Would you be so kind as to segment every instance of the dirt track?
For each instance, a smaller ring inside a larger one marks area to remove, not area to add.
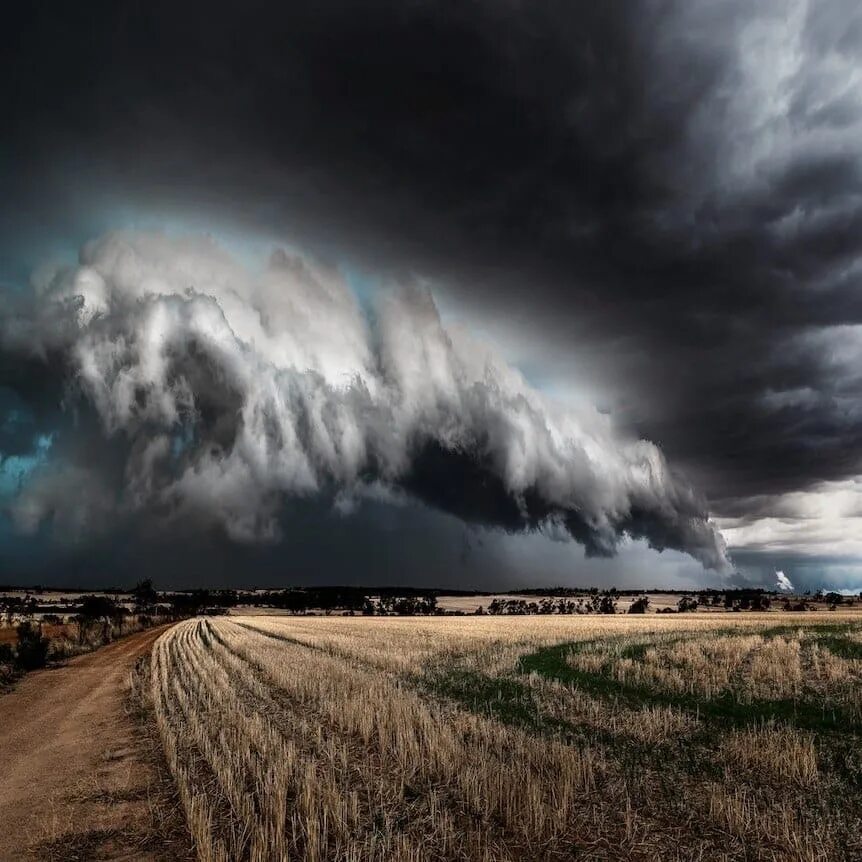
[[[90,654],[70,660],[64,666],[35,672],[25,677],[12,692],[0,696],[0,861],[32,858],[69,859],[153,860],[166,858],[153,836],[153,818],[159,778],[152,759],[151,744],[126,709],[130,672],[137,657],[147,652],[164,628],[132,634]]]

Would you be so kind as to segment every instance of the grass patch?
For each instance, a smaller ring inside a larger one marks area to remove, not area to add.
[[[862,643],[852,640],[845,635],[832,634],[828,634],[824,636],[816,639],[817,643],[831,652],[835,656],[846,659],[862,659]]]
[[[535,673],[543,677],[576,687],[592,696],[632,708],[647,706],[673,707],[693,714],[703,720],[737,726],[769,722],[782,722],[805,730],[859,734],[862,726],[859,720],[840,708],[798,700],[787,699],[740,701],[732,691],[707,699],[692,694],[666,691],[619,681],[610,676],[611,663],[617,656],[609,655],[607,663],[598,673],[571,667],[568,661],[570,656],[601,644],[612,644],[610,639],[558,644],[540,649],[521,658],[516,669],[523,674]],[[823,626],[828,631],[811,638],[842,657],[862,657],[862,645],[836,632],[848,630],[846,626]],[[635,660],[642,659],[655,640],[624,645],[618,656]],[[759,633],[766,639],[798,631],[798,626],[783,626]],[[664,647],[693,638],[689,636],[657,642]],[[744,634],[738,630],[729,630],[733,634]],[[720,631],[709,634],[721,635]]]

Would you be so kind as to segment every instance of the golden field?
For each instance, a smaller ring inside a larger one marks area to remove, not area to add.
[[[153,708],[199,858],[206,860],[658,859],[691,860],[826,860],[862,858],[862,760],[858,753],[862,718],[862,616],[841,611],[821,614],[715,614],[584,617],[454,617],[402,618],[239,616],[187,620],[168,631],[155,644],[149,674]]]

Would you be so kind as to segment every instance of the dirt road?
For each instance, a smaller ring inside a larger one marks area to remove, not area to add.
[[[132,634],[92,653],[71,660],[63,666],[36,672],[25,677],[12,692],[0,696],[0,860],[43,859],[73,859],[148,860],[171,858],[153,835],[153,820],[161,778],[152,758],[153,743],[127,711],[129,676],[137,657],[147,652],[164,628]]]

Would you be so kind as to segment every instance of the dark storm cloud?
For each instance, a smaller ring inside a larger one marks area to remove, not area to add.
[[[862,196],[858,143],[862,129],[859,80],[862,13],[850,3],[733,2],[365,4],[282,5],[102,4],[19,7],[5,35],[4,228],[8,245],[18,223],[39,227],[55,200],[74,211],[77,195],[111,190],[158,202],[222,208],[249,225],[287,231],[313,245],[353,256],[380,271],[414,272],[437,279],[473,314],[517,316],[547,367],[564,356],[595,357],[616,416],[660,446],[695,479],[720,513],[737,517],[747,501],[849,476],[862,470],[859,254]],[[542,517],[523,509],[483,517],[502,522]],[[430,484],[419,495],[439,504],[442,491]]]
[[[103,160],[119,182],[148,185],[155,196],[195,190],[209,201],[223,196],[252,218],[298,224],[311,233],[353,243],[378,263],[405,264],[448,277],[469,304],[534,305],[534,325],[548,324],[556,340],[621,337],[631,344],[640,370],[627,398],[631,421],[699,472],[715,497],[731,496],[740,482],[751,492],[844,475],[859,466],[859,433],[833,401],[845,381],[820,365],[815,351],[795,338],[812,328],[861,321],[862,293],[854,289],[862,213],[858,154],[860,17],[854,4],[644,3],[475,3],[452,6],[416,2],[229,7],[122,4],[25,8],[7,34],[7,153],[37,166],[41,156]],[[762,398],[774,390],[817,389],[820,399],[774,407]]]
[[[589,555],[612,556],[625,536],[689,553],[707,568],[727,568],[723,541],[708,521],[705,503],[670,467],[654,444],[628,437],[594,409],[568,409],[545,398],[488,348],[461,331],[447,331],[428,292],[396,288],[380,297],[368,321],[339,271],[278,250],[262,270],[245,270],[211,240],[128,232],[107,235],[84,246],[78,266],[43,272],[31,295],[8,299],[0,308],[0,356],[27,364],[43,362],[45,376],[67,383],[62,401],[76,414],[59,438],[52,462],[34,470],[7,509],[15,525],[33,534],[48,520],[63,533],[78,537],[110,527],[109,513],[218,527],[239,543],[283,540],[284,505],[295,499],[329,500],[336,509],[349,510],[367,497],[409,495],[472,523],[513,532],[546,530],[582,543]]]

